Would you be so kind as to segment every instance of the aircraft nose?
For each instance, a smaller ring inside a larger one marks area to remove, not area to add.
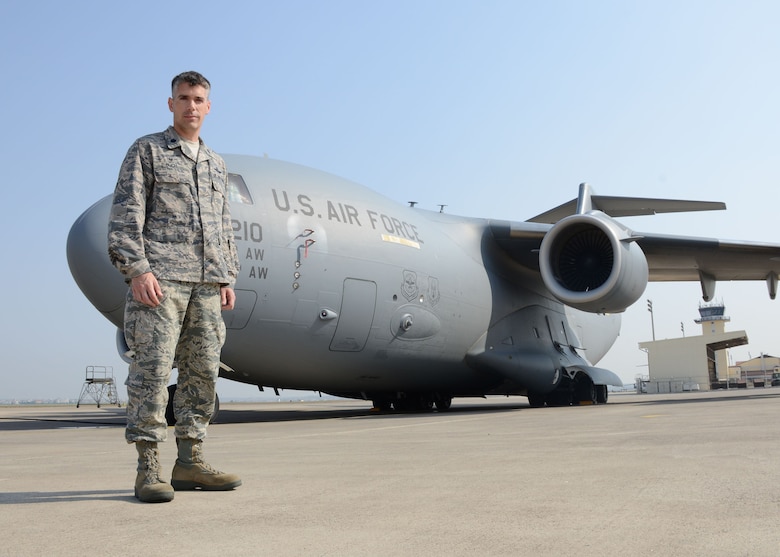
[[[107,249],[108,225],[112,196],[108,195],[100,200],[84,212],[73,224],[69,233],[66,247],[68,264],[73,278],[87,299],[116,326],[121,327],[123,323],[124,305],[127,287],[121,274],[114,268],[109,259]]]

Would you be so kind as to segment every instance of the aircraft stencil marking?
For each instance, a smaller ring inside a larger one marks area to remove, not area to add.
[[[396,236],[386,234],[382,234],[381,237],[384,242],[387,242],[405,246],[420,249],[420,243],[416,242],[403,238]]]
[[[439,283],[438,279],[434,277],[429,277],[429,300],[431,305],[435,306],[438,304],[440,296]]]
[[[417,283],[417,276],[415,272],[407,270],[406,269],[403,273],[402,292],[405,298],[410,301],[417,296],[419,290]]]
[[[235,241],[244,241],[248,240],[259,243],[263,241],[263,236],[262,227],[259,223],[253,222],[248,223],[245,221],[242,222],[234,219],[231,221]]]
[[[245,259],[248,260],[255,260],[262,261],[264,257],[264,250],[259,248],[247,248]]]
[[[249,268],[248,277],[258,279],[266,279],[268,274],[268,268],[266,267],[250,266]]]

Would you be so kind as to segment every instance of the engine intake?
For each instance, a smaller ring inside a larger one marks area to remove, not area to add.
[[[629,230],[603,213],[594,212],[569,216],[556,223],[542,241],[539,261],[542,278],[546,287],[560,301],[575,308],[593,313],[620,313],[637,301],[644,291],[648,281],[648,268],[645,256]]]

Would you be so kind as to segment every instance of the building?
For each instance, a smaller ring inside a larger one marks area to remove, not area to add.
[[[739,377],[741,382],[759,387],[761,386],[780,385],[780,358],[774,356],[762,354],[759,357],[744,361],[738,362],[730,368],[730,377]]]
[[[733,371],[729,369],[726,349],[747,344],[748,339],[745,331],[725,332],[725,324],[731,320],[725,314],[725,306],[721,303],[699,305],[700,318],[694,321],[702,326],[702,335],[672,339],[656,340],[639,343],[639,348],[647,352],[649,376],[638,381],[637,388],[645,392],[659,393],[698,390],[708,390],[727,386],[730,380],[736,379],[730,375]],[[652,312],[652,307],[649,303],[648,307]]]

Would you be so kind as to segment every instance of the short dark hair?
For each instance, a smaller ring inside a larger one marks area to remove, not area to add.
[[[174,77],[171,84],[172,96],[173,96],[179,84],[186,83],[191,86],[195,86],[199,85],[203,87],[207,90],[207,95],[210,90],[210,82],[200,73],[193,71],[186,71]]]

